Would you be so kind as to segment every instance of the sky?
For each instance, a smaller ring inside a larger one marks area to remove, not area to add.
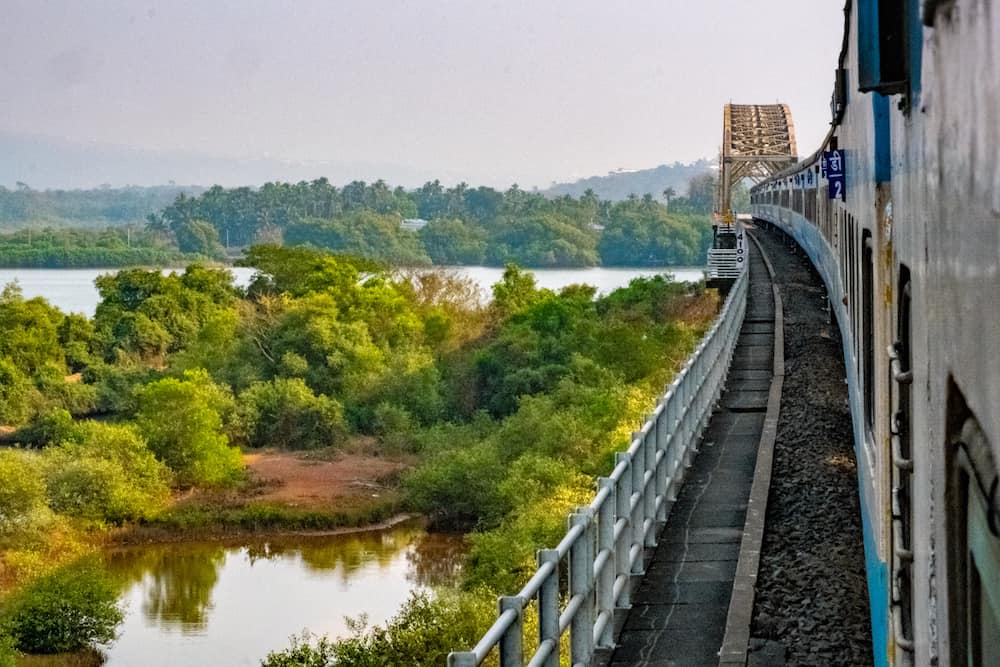
[[[720,143],[723,103],[789,103],[802,155],[813,152],[827,131],[833,76],[842,36],[843,0],[561,0],[162,0],[3,0],[0,50],[0,132],[13,136],[39,136],[78,143],[211,157],[333,163],[368,172],[372,169],[474,184],[542,186],[623,168],[642,168],[715,156]]]

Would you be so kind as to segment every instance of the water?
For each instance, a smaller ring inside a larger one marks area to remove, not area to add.
[[[384,530],[329,536],[297,536],[231,543],[210,542],[135,546],[108,552],[105,559],[111,572],[122,582],[126,619],[119,629],[119,637],[107,651],[110,667],[196,665],[231,666],[258,665],[269,651],[287,648],[289,636],[307,628],[315,634],[341,637],[349,634],[345,618],[367,614],[371,623],[380,623],[393,616],[412,591],[456,579],[463,550],[459,537],[425,533],[419,522],[410,522]]]
[[[15,269],[0,269],[0,287],[16,280],[21,288],[26,298],[43,297],[64,312],[78,312],[92,317],[100,300],[94,281],[99,275],[116,272],[118,269],[40,269],[19,268]],[[246,286],[254,272],[253,268],[237,267],[230,267],[236,285]],[[179,269],[164,269],[165,274]]]
[[[0,287],[16,280],[27,298],[42,296],[65,312],[81,312],[89,316],[94,314],[99,298],[94,279],[99,275],[115,271],[114,269],[0,269]],[[583,283],[595,286],[602,295],[627,284],[632,278],[669,272],[679,281],[697,281],[703,279],[704,269],[699,267],[623,268],[594,267],[582,269],[532,269],[539,287],[557,289],[573,283]],[[488,294],[490,287],[500,279],[503,272],[502,268],[477,266],[441,267],[471,278]],[[254,272],[252,268],[230,267],[237,285],[246,286]]]
[[[610,267],[592,267],[579,269],[531,269],[538,287],[556,290],[571,284],[585,284],[595,286],[600,294],[606,294],[618,288],[627,286],[634,277],[649,277],[665,273],[673,274],[675,280],[686,282],[696,282],[702,280],[706,269],[701,267],[658,267],[646,268]],[[440,267],[470,278],[488,293],[491,287],[502,278],[504,268],[479,266]]]

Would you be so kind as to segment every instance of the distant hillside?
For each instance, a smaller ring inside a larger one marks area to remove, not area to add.
[[[706,158],[689,164],[675,163],[642,170],[611,172],[607,175],[590,177],[571,183],[557,184],[541,192],[548,196],[557,196],[568,195],[579,198],[588,189],[592,189],[599,198],[617,201],[627,199],[630,194],[641,196],[648,193],[659,199],[663,191],[669,187],[674,189],[677,195],[685,195],[689,181],[694,177],[710,171],[715,163]]]
[[[112,188],[108,187],[88,190],[34,190],[22,185],[13,190],[0,186],[0,231],[29,227],[83,227],[96,228],[132,224],[142,225],[148,215],[158,212],[172,203],[181,192],[195,197],[206,189],[196,186],[168,186]]]
[[[326,161],[290,161],[264,157],[250,158],[229,158],[182,151],[136,149],[98,143],[80,143],[54,138],[16,135],[0,130],[0,185],[12,188],[20,181],[37,190],[56,188],[76,189],[96,188],[106,184],[116,187],[128,185],[150,186],[173,182],[182,183],[218,184],[226,187],[262,185],[270,181],[296,182],[324,177],[335,183],[345,183],[355,180],[373,181],[380,178],[409,187],[415,187],[430,179],[424,170],[396,164]],[[437,174],[442,180],[458,182],[460,174]]]

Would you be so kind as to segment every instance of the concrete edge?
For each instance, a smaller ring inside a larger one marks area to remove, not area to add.
[[[759,441],[757,457],[733,586],[719,661],[720,667],[743,667],[747,664],[753,608],[766,513],[784,375],[783,305],[773,266],[756,238],[747,231],[748,235],[761,255],[771,279],[774,311],[773,375],[768,397],[764,423]]]

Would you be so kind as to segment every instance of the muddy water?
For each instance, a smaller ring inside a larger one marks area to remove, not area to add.
[[[108,569],[121,581],[126,618],[108,653],[108,665],[158,667],[185,665],[241,666],[258,664],[269,651],[287,647],[289,636],[305,630],[334,637],[348,635],[347,618],[365,615],[375,624],[390,618],[413,591],[455,579],[463,552],[461,537],[427,534],[419,522],[409,522],[384,530],[323,537],[279,537],[229,543],[214,542],[146,545],[110,551],[105,555]]]

